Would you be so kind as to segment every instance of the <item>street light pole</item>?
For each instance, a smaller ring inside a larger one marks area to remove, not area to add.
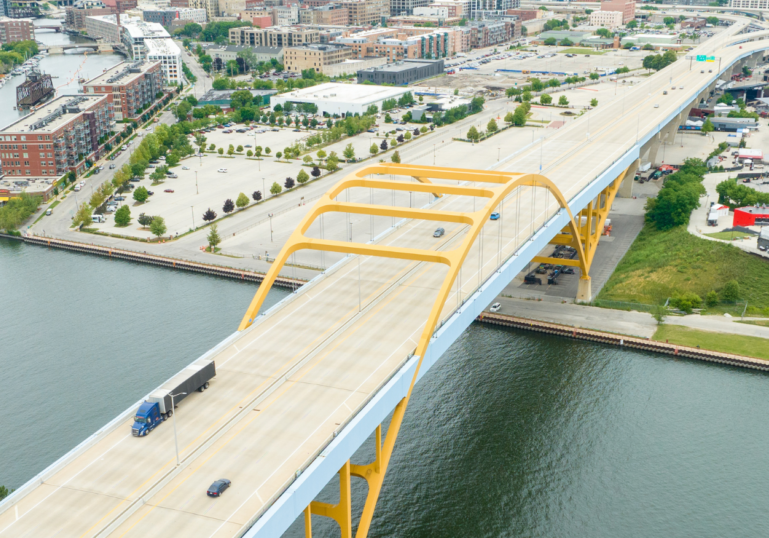
[[[191,206],[191,210],[193,226],[193,230],[195,229],[194,214],[194,206]]]
[[[176,421],[174,409],[174,397],[181,395],[186,395],[186,392],[182,392],[177,394],[170,394],[172,400],[171,411],[174,431],[174,435],[176,455],[176,465],[179,466],[179,458],[178,441],[177,434]]]
[[[270,220],[270,228],[271,238],[271,242],[273,242],[273,234],[272,221],[273,213],[269,213],[268,216]]]
[[[199,172],[195,171],[196,183],[196,194],[199,194],[198,183],[198,173]]]

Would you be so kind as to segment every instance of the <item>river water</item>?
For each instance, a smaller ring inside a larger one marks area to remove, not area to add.
[[[40,61],[39,70],[54,77],[52,81],[59,95],[71,95],[79,92],[78,78],[90,79],[100,74],[105,70],[124,60],[123,56],[116,54],[96,54],[89,52],[83,55],[83,49],[75,49],[64,54],[50,55]],[[0,90],[0,128],[7,126],[27,113],[26,111],[18,111],[13,109],[16,101],[16,87],[24,82],[25,78],[22,74],[11,78]],[[36,35],[37,41],[50,45],[67,44],[79,42],[93,43],[89,40],[49,30],[37,30]],[[47,19],[37,19],[34,24],[46,26],[58,24],[58,21]]]
[[[417,387],[404,422],[376,514],[371,536],[575,537],[660,536],[735,537],[766,536],[765,491],[769,482],[768,449],[769,380],[765,374],[536,334],[474,324]],[[0,448],[0,484],[18,487],[159,384],[234,331],[255,290],[255,285],[0,240],[0,280],[3,284],[3,307],[0,311],[0,368],[3,378]],[[316,517],[315,536],[339,536],[332,526]],[[353,461],[362,464],[374,451],[367,444]],[[357,484],[353,498],[358,510],[365,491]],[[304,536],[298,523],[286,535]],[[277,290],[268,298],[271,304],[285,294]]]
[[[444,537],[755,537],[769,534],[764,507],[769,453],[769,378],[764,374],[542,335],[474,324],[417,387],[409,407],[380,499],[370,537]],[[3,382],[0,433],[0,483],[15,489],[191,361],[234,331],[256,288],[250,284],[30,246],[0,239],[0,281],[3,293],[0,311],[0,369]],[[82,55],[52,56],[40,63],[46,72],[70,77],[83,61]],[[84,76],[92,76],[122,59],[115,55],[92,55],[86,60]],[[332,523],[314,518],[315,537],[339,536]],[[12,122],[18,114],[7,105],[0,108],[0,124]],[[371,445],[365,445],[353,460],[361,464],[374,455]],[[366,490],[356,481],[353,498],[358,512]],[[10,103],[14,93],[9,85],[0,90],[0,103]],[[69,36],[40,33],[37,39],[51,43]],[[329,486],[320,497],[332,502],[335,487]],[[299,521],[286,536],[304,536]],[[270,305],[285,295],[275,290],[267,300]]]

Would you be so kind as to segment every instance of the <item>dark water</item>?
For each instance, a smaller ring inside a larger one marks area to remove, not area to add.
[[[417,387],[402,429],[369,536],[384,537],[757,537],[769,535],[766,513],[769,442],[769,378],[764,374],[474,324]],[[0,483],[16,488],[170,375],[234,331],[255,289],[252,285],[0,241],[0,281],[4,288],[0,313],[0,367],[3,377],[0,447]],[[315,537],[339,536],[334,526],[314,518]],[[353,497],[357,510],[362,506],[363,486],[356,484]],[[361,464],[374,453],[369,444],[353,460]],[[289,537],[304,536],[300,526],[293,525]],[[321,496],[331,501],[333,486]]]

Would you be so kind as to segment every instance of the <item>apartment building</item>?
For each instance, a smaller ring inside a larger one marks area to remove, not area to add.
[[[352,49],[354,58],[360,58],[383,57],[392,62],[408,59],[435,59],[445,57],[451,54],[454,48],[454,30],[446,28],[441,29],[409,27],[399,27],[397,28],[381,28],[356,33],[346,37],[337,38],[335,43],[344,44]]]
[[[106,6],[100,7],[96,7],[80,8],[76,6],[67,6],[65,9],[65,15],[64,26],[68,29],[74,30],[79,32],[86,30],[86,18],[96,16],[115,14],[116,12],[115,8]]]
[[[324,73],[325,67],[341,63],[352,58],[352,50],[344,45],[328,44],[311,44],[302,46],[285,48],[284,57],[284,65],[287,72],[300,72],[304,70],[311,69],[318,73]]]
[[[635,0],[601,0],[601,11],[614,11],[621,12],[623,16],[622,24],[625,24],[631,20],[633,20],[635,16],[635,7],[636,5]]]
[[[165,27],[170,26],[174,21],[179,20],[187,22],[192,22],[203,25],[207,22],[206,16],[206,10],[201,8],[177,8],[173,9],[170,8],[166,9],[144,9],[142,13],[142,19],[146,22],[151,22],[160,24]]]
[[[115,120],[117,121],[129,118],[135,118],[137,110],[156,101],[158,92],[162,92],[163,84],[163,76],[160,62],[141,62],[128,61],[119,63],[98,76],[83,84],[83,93],[87,95],[96,94],[104,94],[110,97]]]
[[[286,27],[274,26],[267,28],[257,28],[245,27],[233,28],[229,30],[229,40],[231,44],[244,46],[259,47],[289,47],[298,46],[315,43],[319,41],[319,30],[300,27]]]
[[[171,38],[163,39],[147,39],[144,44],[146,51],[144,56],[148,62],[160,62],[161,71],[166,85],[177,85],[183,83],[183,75],[181,54],[181,50]]]
[[[231,16],[236,14],[246,9],[246,0],[218,0],[220,16]]]
[[[471,0],[469,18],[477,20],[483,20],[490,15],[498,15],[505,14],[507,10],[516,9],[520,8],[520,0]]]
[[[202,9],[206,9],[206,17],[208,21],[212,20],[216,17],[220,17],[219,0],[188,0],[190,8]]]
[[[412,15],[415,8],[421,7],[425,7],[430,3],[429,0],[390,0],[390,15],[394,16],[405,15]]]
[[[483,48],[504,43],[512,39],[520,37],[521,33],[521,24],[520,20],[514,21],[503,21],[486,20],[482,21],[470,21],[469,25],[471,29],[471,48]]]
[[[348,24],[349,16],[349,11],[347,7],[336,3],[330,3],[320,7],[316,7],[300,10],[300,24],[319,25],[324,25],[343,26]]]
[[[348,10],[348,16],[347,25],[374,25],[379,24],[390,15],[390,0],[343,0],[340,4]]]
[[[730,0],[730,7],[735,8],[747,9],[764,10],[769,10],[769,0]]]
[[[101,153],[102,145],[114,126],[114,117],[109,97],[105,95],[78,95],[59,97],[45,104],[32,113],[0,130],[0,161],[4,173],[10,176],[33,177],[59,177],[71,169],[79,173],[84,171],[86,159],[93,161]]]
[[[89,16],[85,18],[85,27],[87,35],[95,39],[100,39],[105,42],[110,43],[119,43],[122,41],[120,32],[117,23],[117,15],[113,14],[111,15],[105,15]],[[121,15],[121,25],[136,23],[140,23],[141,19],[125,15]]]
[[[8,17],[0,17],[0,43],[3,44],[15,41],[28,40],[35,40],[35,33],[32,19],[12,19]]]
[[[592,26],[602,26],[608,28],[617,28],[623,25],[623,13],[618,11],[594,11],[589,16],[589,24]]]

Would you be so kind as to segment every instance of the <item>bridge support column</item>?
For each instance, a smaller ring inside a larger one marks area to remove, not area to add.
[[[350,485],[350,463],[348,460],[339,472],[340,482],[340,500],[338,504],[334,505],[313,501],[305,510],[305,534],[306,538],[312,538],[311,514],[314,514],[332,518],[338,523],[341,530],[341,538],[352,538],[351,490]]]
[[[591,280],[589,276],[584,277],[580,277],[578,284],[578,290],[576,299],[581,302],[590,302],[592,299]]]
[[[617,196],[623,198],[632,198],[633,187],[635,175],[640,165],[640,158],[632,163],[630,167],[627,170],[617,192]]]

